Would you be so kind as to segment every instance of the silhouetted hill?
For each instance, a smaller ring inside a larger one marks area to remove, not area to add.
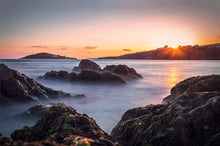
[[[39,53],[26,56],[22,58],[19,59],[75,59],[77,58],[73,58],[64,56],[56,55],[48,53],[42,52],[44,53]]]
[[[216,44],[207,45],[199,46],[197,45],[193,46],[189,45],[185,46],[179,46],[177,49],[166,46],[153,50],[128,54],[123,55],[115,57],[111,56],[112,57],[102,57],[98,59],[155,59],[175,60],[220,60],[220,43]]]

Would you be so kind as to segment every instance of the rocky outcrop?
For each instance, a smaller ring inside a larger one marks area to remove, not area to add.
[[[109,82],[126,83],[126,80],[131,79],[138,79],[143,77],[134,70],[136,69],[131,68],[126,65],[107,65],[102,71],[102,68],[97,64],[96,63],[86,59],[84,60],[82,60],[79,64],[79,66],[73,68],[73,72],[69,73],[66,71],[52,71],[48,72],[42,77],[39,78],[50,79],[56,79],[63,80],[76,81],[103,82]]]
[[[163,103],[171,102],[172,101],[176,99],[181,95],[184,94],[188,94],[194,92],[201,92],[206,91],[210,92],[215,91],[219,91],[220,89],[220,83],[219,85],[220,80],[220,76],[218,75],[209,75],[207,76],[198,76],[189,78],[183,81],[182,81],[174,86],[171,90],[171,95],[168,96],[163,99]]]
[[[138,78],[142,78],[142,76],[136,72],[133,68],[131,68],[126,65],[108,65],[104,68],[102,69],[105,71],[110,71],[114,73],[119,75],[133,78],[138,79]]]
[[[41,78],[48,79],[54,79],[66,81],[77,82],[75,81],[92,82],[113,82],[122,83],[126,83],[124,79],[118,75],[111,72],[98,72],[90,70],[83,70],[78,74],[74,72],[69,73],[65,71],[52,71],[48,72],[42,77],[39,78],[43,79]],[[60,75],[60,72],[62,72],[62,75]]]
[[[44,78],[49,79],[57,79],[66,80],[73,79],[74,81],[74,75],[76,75],[76,73],[72,73],[71,75],[66,71],[60,70],[62,71],[60,71],[56,72],[58,71],[53,71],[47,72],[44,76]]]
[[[86,70],[101,71],[102,70],[100,66],[94,62],[90,60],[86,59],[84,59],[80,61],[79,66],[74,67],[73,70],[74,71],[81,71]]]
[[[91,118],[85,114],[80,114],[74,109],[70,107],[63,104],[54,105],[44,112],[43,116],[34,126],[30,127],[26,126],[19,130],[15,130],[11,135],[12,140],[6,139],[6,143],[10,145],[18,143],[38,144],[47,145],[45,144],[58,145],[78,145],[82,144],[87,145],[117,145],[114,139],[106,133],[96,124],[95,120]]]
[[[51,107],[53,106],[51,105],[46,105],[38,104],[40,105],[36,105],[28,109],[25,113],[29,115],[32,115],[41,117],[46,110],[47,110]]]
[[[179,83],[171,90],[171,94],[175,95],[175,98],[173,98],[166,104],[153,105],[149,105],[145,107],[140,107],[128,110],[123,116],[120,121],[112,131],[112,136],[122,145],[145,145],[156,146],[160,145],[169,146],[204,146],[202,145],[215,146],[220,145],[220,140],[219,142],[220,134],[220,86],[220,75],[211,75],[209,76],[199,76],[190,78],[183,81]]]
[[[1,73],[0,80],[0,88],[1,86],[0,95],[0,103],[19,102],[29,101],[33,100],[44,99],[60,97],[69,97],[70,95],[61,91],[59,91],[53,90],[44,86],[40,84],[34,80],[28,77],[27,76],[16,71],[7,67],[6,65],[2,64],[0,64],[0,75]]]

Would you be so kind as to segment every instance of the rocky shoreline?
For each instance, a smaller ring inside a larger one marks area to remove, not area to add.
[[[3,104],[17,102],[26,102],[36,100],[47,100],[50,98],[67,97],[71,97],[71,95],[67,93],[65,93],[61,91],[57,91],[42,85],[36,81],[30,78],[25,75],[20,73],[17,71],[9,68],[4,64],[0,64],[0,84],[1,88],[0,93],[0,103]]]
[[[164,104],[153,105],[149,105],[145,107],[140,107],[128,110],[123,116],[120,121],[117,125],[112,131],[111,135],[122,145],[141,145],[156,146],[160,145],[167,146],[204,146],[202,145],[211,146],[216,146],[220,144],[220,79],[220,75],[211,75],[207,76],[199,76],[190,78],[183,81],[179,83],[171,89],[171,95],[165,98],[163,101]]]
[[[127,146],[131,145],[162,146],[218,146],[220,142],[220,75],[210,75],[206,76],[198,76],[189,78],[177,84],[171,90],[171,94],[164,99],[162,104],[154,105],[149,105],[145,107],[140,107],[128,110],[122,117],[119,122],[112,131],[111,135],[104,132],[96,123],[94,119],[85,114],[81,114],[71,107],[61,103],[48,105],[37,105],[29,109],[25,116],[37,116],[40,120],[32,127],[26,126],[19,130],[16,130],[12,133],[10,138],[0,135],[0,145],[34,145],[38,146],[45,145],[102,145],[111,146],[118,145]],[[4,64],[0,64],[1,82],[1,101],[6,101],[11,100],[16,102],[26,101],[30,101],[32,95],[40,99],[45,98],[45,94],[49,97],[70,96],[70,95],[61,91],[55,91],[42,85],[22,74],[14,70],[10,69]],[[107,70],[114,73],[121,72],[115,65],[107,66],[103,69],[93,64],[92,66],[100,71]],[[85,71],[82,64],[72,70],[81,72]],[[93,70],[87,68],[87,72]]]
[[[3,145],[62,145],[107,145],[111,145],[113,146],[118,144],[111,136],[106,133],[96,124],[95,120],[89,117],[88,115],[79,113],[73,108],[60,103],[61,104],[56,104],[46,109],[41,118],[33,127],[26,126],[19,130],[15,130],[11,135],[12,140],[6,137],[0,136],[0,144]]]

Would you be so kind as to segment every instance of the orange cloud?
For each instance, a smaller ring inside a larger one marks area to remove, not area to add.
[[[93,46],[85,46],[84,49],[91,50],[98,48],[99,47]]]
[[[47,48],[47,46],[31,46],[29,47],[36,48]]]
[[[129,52],[133,50],[129,49],[123,49],[123,51],[126,51]]]
[[[68,50],[68,48],[58,48],[55,50]]]
[[[220,35],[216,38],[219,39],[220,39]]]

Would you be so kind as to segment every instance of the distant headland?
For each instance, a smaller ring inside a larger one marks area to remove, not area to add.
[[[30,55],[20,58],[21,59],[77,59],[75,58],[74,58],[63,56],[52,54],[44,52],[40,53]]]
[[[159,60],[220,60],[220,43],[216,43],[218,44],[202,45],[204,46],[194,45],[195,46],[190,45],[184,46],[180,46],[176,48],[168,47],[167,45],[163,47],[148,51],[132,53],[119,56],[116,56],[102,57],[98,59],[134,59]]]

